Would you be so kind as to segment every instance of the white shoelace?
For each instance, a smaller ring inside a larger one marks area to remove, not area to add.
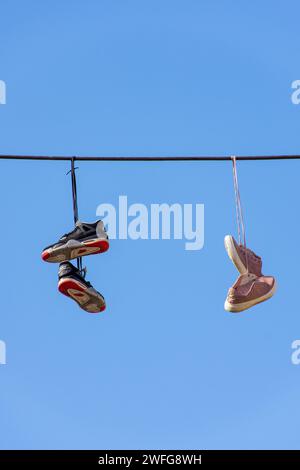
[[[244,246],[246,254],[246,262],[247,274],[248,272],[248,256],[246,244],[246,234],[244,220],[240,194],[238,180],[236,160],[236,156],[231,156],[233,167],[233,173],[234,187],[235,195],[236,213],[238,233],[238,239],[240,245]]]

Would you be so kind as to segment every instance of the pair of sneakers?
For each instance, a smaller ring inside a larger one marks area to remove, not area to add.
[[[274,277],[270,276],[264,276],[262,273],[262,259],[252,251],[244,246],[237,243],[233,236],[227,235],[224,240],[225,248],[229,257],[236,267],[240,274],[233,286],[229,289],[224,307],[226,311],[235,312],[239,312],[247,309],[270,298],[275,293],[276,287],[276,282]]]
[[[96,289],[94,289],[90,282],[86,281],[81,271],[72,264],[70,260],[85,256],[102,253],[108,250],[109,246],[109,240],[102,221],[101,220],[91,224],[78,221],[72,231],[65,234],[55,243],[46,247],[43,251],[41,256],[44,261],[52,263],[59,263],[58,282],[58,290],[63,294],[75,300],[82,309],[90,313],[98,313],[104,311],[106,306],[104,298]]]

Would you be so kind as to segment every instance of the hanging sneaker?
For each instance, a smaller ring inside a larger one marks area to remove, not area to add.
[[[84,256],[106,252],[109,247],[109,240],[102,221],[101,220],[91,224],[78,221],[75,226],[74,230],[62,236],[57,243],[49,246],[44,249],[41,256],[44,261],[56,263],[65,261]]]
[[[225,248],[229,257],[232,261],[241,275],[247,273],[247,267],[246,252],[248,259],[248,273],[254,274],[258,277],[263,276],[261,269],[262,269],[262,261],[260,257],[256,255],[253,251],[243,246],[238,244],[232,235],[227,235],[224,240]]]
[[[233,312],[240,312],[268,299],[275,293],[276,287],[276,283],[274,277],[270,276],[265,276],[257,277],[253,274],[244,274],[239,276],[234,285],[229,289],[224,307],[226,311]]]
[[[68,262],[60,263],[58,277],[59,277],[58,290],[63,294],[75,300],[82,309],[90,313],[98,313],[104,311],[106,307],[104,297],[94,289],[90,282],[86,281],[77,268]]]

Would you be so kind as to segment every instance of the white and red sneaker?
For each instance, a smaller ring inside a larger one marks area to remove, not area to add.
[[[81,222],[77,222],[74,230],[62,236],[57,243],[50,245],[44,249],[41,256],[44,261],[58,263],[89,255],[103,253],[109,249],[109,240],[102,221],[101,220],[92,224]]]
[[[62,262],[59,267],[59,275],[58,290],[63,294],[75,300],[82,309],[89,313],[99,313],[105,310],[106,306],[104,298],[98,291],[96,291],[90,283],[84,279],[79,270],[69,262]]]

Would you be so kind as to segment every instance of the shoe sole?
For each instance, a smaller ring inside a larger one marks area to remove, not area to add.
[[[247,269],[240,257],[237,250],[236,249],[234,241],[232,236],[231,235],[227,235],[226,237],[225,235],[224,242],[225,248],[229,257],[241,275],[247,273]]]
[[[80,282],[70,278],[64,278],[59,281],[58,286],[58,290],[63,294],[71,298],[76,301],[81,308],[89,313],[99,313],[104,311],[106,307],[105,302],[102,298],[89,291],[89,288]]]
[[[255,299],[254,299],[250,301],[237,304],[232,304],[226,300],[224,306],[224,308],[226,311],[235,313],[243,311],[255,305],[263,302],[267,300],[273,296],[275,294],[277,287],[276,280],[273,287],[267,294],[259,298]]]
[[[66,244],[61,246],[57,248],[51,248],[43,251],[41,256],[44,261],[48,262],[59,263],[65,261],[71,260],[79,257],[103,253],[109,249],[109,241],[106,239],[99,239],[94,239],[89,240],[80,242],[73,240],[68,241]]]

